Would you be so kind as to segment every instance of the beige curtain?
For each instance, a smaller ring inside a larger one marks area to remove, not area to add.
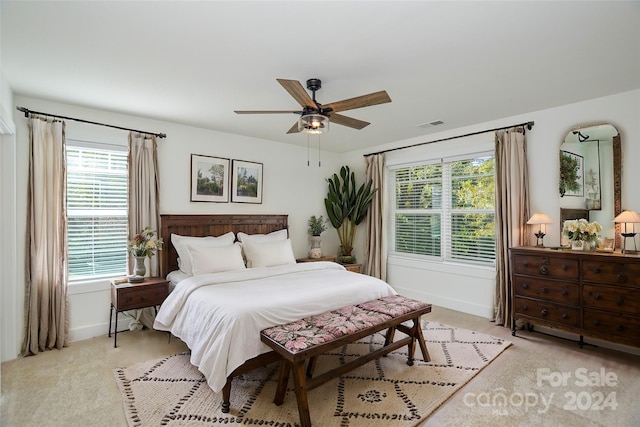
[[[494,320],[496,324],[511,327],[512,295],[511,274],[509,264],[509,247],[529,245],[529,237],[526,231],[526,222],[529,216],[528,172],[526,154],[526,142],[524,128],[520,127],[496,132],[495,142],[496,206],[496,284],[494,304]]]
[[[128,235],[130,236],[141,231],[147,226],[151,227],[154,231],[159,232],[160,221],[159,216],[159,198],[157,156],[157,144],[156,137],[138,133],[130,132],[129,137],[128,164]],[[159,257],[157,253],[147,261],[147,276],[159,276]],[[129,256],[129,271],[133,272],[133,257]]]
[[[366,180],[373,179],[373,188],[377,189],[372,201],[366,220],[366,226],[365,247],[367,251],[367,256],[364,267],[364,272],[371,276],[386,280],[386,245],[384,209],[385,196],[384,179],[384,154],[371,155],[366,157]]]
[[[48,121],[32,117],[29,121],[30,135],[30,155],[29,164],[26,272],[25,325],[22,355],[31,355],[47,349],[60,349],[67,345],[68,331],[67,277],[67,235],[66,212],[65,123],[58,121]]]
[[[159,210],[159,177],[157,155],[157,141],[155,136],[130,132],[128,146],[128,235],[131,236],[141,231],[147,226],[151,227],[154,231],[159,232],[160,223]],[[154,311],[151,307],[143,310],[138,310],[132,315],[133,319],[129,324],[130,329],[140,329],[144,326],[151,328],[153,324]],[[156,277],[160,275],[159,260],[159,254],[157,253],[146,260],[147,276]],[[133,272],[133,258],[129,253],[129,273]]]

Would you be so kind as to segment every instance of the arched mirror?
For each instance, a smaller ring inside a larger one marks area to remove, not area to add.
[[[621,212],[621,142],[619,132],[612,124],[600,124],[573,128],[567,133],[560,148],[560,174],[559,189],[561,213],[561,229],[565,220],[583,218],[600,223],[603,228],[602,237],[615,239],[616,247],[620,247],[620,234],[612,220]]]

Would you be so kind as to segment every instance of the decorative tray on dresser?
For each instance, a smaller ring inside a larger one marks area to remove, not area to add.
[[[516,247],[510,249],[513,294],[512,315],[512,336],[516,334],[515,319],[521,319],[529,325],[535,324],[580,334],[580,345],[583,346],[583,335],[632,346],[640,346],[640,257],[636,255],[626,255],[619,253],[569,250],[533,247]]]

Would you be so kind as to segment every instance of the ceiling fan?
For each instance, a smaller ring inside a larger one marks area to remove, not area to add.
[[[336,113],[343,111],[391,102],[390,98],[385,90],[327,104],[321,104],[316,101],[315,94],[321,87],[321,79],[314,78],[306,81],[307,89],[312,92],[312,97],[307,93],[301,83],[296,80],[276,79],[292,97],[302,106],[302,110],[268,110],[264,111],[254,110],[235,110],[236,114],[295,114],[300,115],[300,119],[286,132],[289,134],[304,131],[308,133],[322,133],[328,130],[329,121],[341,125],[360,130],[371,123]]]

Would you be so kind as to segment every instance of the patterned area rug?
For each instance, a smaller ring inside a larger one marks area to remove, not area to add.
[[[423,421],[459,389],[476,375],[512,343],[490,336],[433,322],[423,321],[424,334],[431,361],[425,363],[417,347],[415,364],[411,367],[406,364],[406,346],[380,359],[368,363],[309,392],[310,417],[314,426],[358,427],[363,426],[413,426]],[[279,407],[273,404],[278,374],[277,363],[250,372],[233,380],[230,413],[225,414],[220,411],[221,393],[213,393],[200,372],[189,363],[189,354],[179,354],[162,359],[113,370],[123,396],[124,407],[129,426],[194,426],[240,424],[291,427],[300,425],[291,378],[284,404]],[[332,367],[344,363],[381,345],[384,340],[383,334],[377,334],[343,347],[341,351],[320,357],[315,372],[319,374]]]

